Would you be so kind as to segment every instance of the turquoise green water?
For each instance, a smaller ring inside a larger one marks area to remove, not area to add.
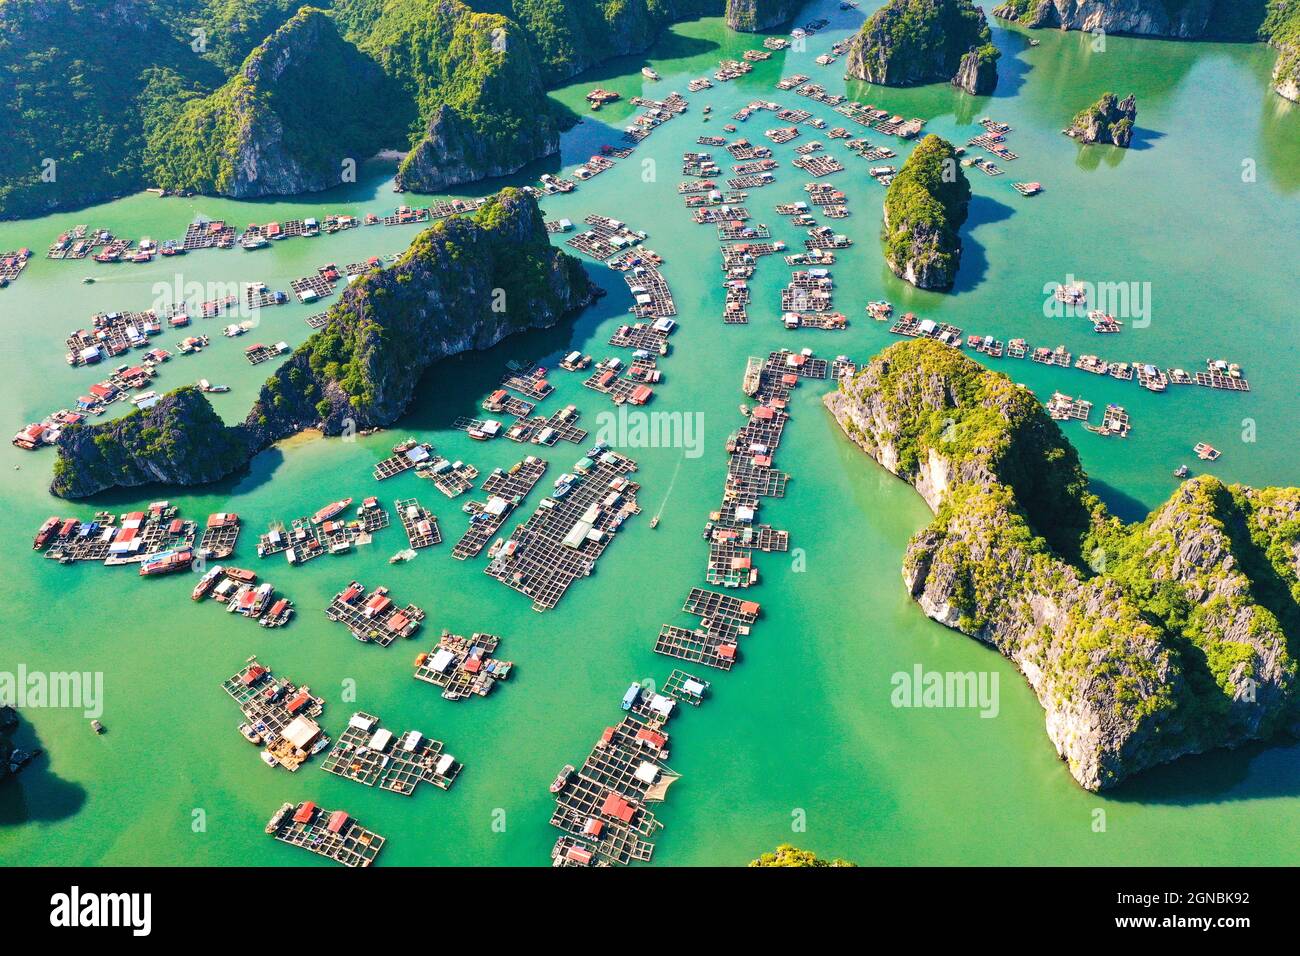
[[[299,440],[259,457],[248,475],[186,495],[147,489],[69,505],[45,494],[52,455],[0,447],[0,597],[8,614],[0,669],[103,671],[107,736],[94,737],[79,711],[27,709],[22,742],[46,747],[50,756],[0,792],[0,860],[31,863],[320,864],[262,835],[264,819],[285,799],[346,808],[389,839],[382,864],[544,864],[554,838],[547,785],[562,764],[578,761],[609,722],[630,679],[665,677],[673,663],[650,652],[656,632],[704,575],[703,521],[719,499],[745,358],[783,345],[864,359],[893,340],[861,307],[877,297],[971,331],[1190,368],[1213,356],[1241,362],[1254,388],[1246,397],[1190,388],[1152,396],[1132,385],[1005,359],[999,366],[1046,398],[1054,390],[1127,405],[1136,430],[1121,444],[1068,427],[1101,491],[1126,514],[1144,512],[1173,490],[1172,469],[1203,439],[1225,452],[1214,473],[1252,483],[1295,483],[1295,237],[1300,229],[1300,114],[1266,89],[1273,53],[1260,47],[1111,39],[1099,54],[1086,36],[1040,33],[1041,47],[997,28],[1004,78],[994,98],[972,98],[940,86],[908,91],[851,88],[850,96],[929,121],[929,130],[965,143],[984,114],[1014,125],[1007,176],[972,175],[975,198],[958,289],[949,297],[907,289],[883,268],[876,238],[882,192],[856,156],[834,180],[850,194],[852,217],[841,224],[858,242],[835,264],[836,304],[853,322],[843,334],[781,329],[777,293],[789,270],[775,258],[760,264],[747,327],[723,327],[715,231],[691,223],[676,194],[679,155],[754,97],[812,109],[836,126],[833,111],[772,87],[778,76],[803,71],[837,91],[840,71],[810,62],[861,19],[826,2],[807,7],[834,20],[803,55],[775,56],[743,79],[691,97],[692,111],[659,130],[614,170],[543,206],[550,218],[609,213],[649,232],[677,298],[680,324],[653,409],[703,413],[705,455],[686,459],[680,449],[636,449],[647,516],[667,498],[659,530],[637,518],[556,610],[543,615],[481,572],[485,561],[453,562],[447,543],[400,567],[385,562],[405,542],[394,528],[354,554],[297,568],[252,557],[256,531],[345,495],[420,496],[453,541],[467,525],[459,507],[410,474],[375,487],[369,468],[397,438],[415,434],[487,471],[527,453],[513,442],[473,443],[449,425],[472,411],[510,360],[553,361],[571,348],[601,356],[629,301],[617,274],[592,270],[612,293],[574,322],[436,367],[407,418],[390,432],[359,441]],[[778,464],[795,475],[786,498],[763,507],[803,554],[759,558],[764,617],[732,673],[716,675],[712,699],[674,722],[670,765],[684,775],[663,806],[655,862],[667,865],[738,864],[783,841],[868,863],[1296,863],[1300,749],[1278,744],[1184,760],[1101,798],[1077,789],[1045,738],[1041,709],[1015,670],[986,648],[926,620],[904,593],[898,572],[907,537],[928,519],[920,499],[843,442],[819,406],[825,382],[799,388]],[[63,363],[63,338],[96,311],[148,307],[160,282],[263,280],[276,289],[324,264],[401,250],[414,231],[372,228],[252,253],[210,251],[139,267],[36,261],[0,298],[0,370],[9,430],[73,401],[98,374]],[[166,496],[191,516],[234,509],[247,521],[238,557],[295,599],[300,614],[287,630],[268,631],[188,600],[189,579],[142,581],[128,571],[38,561],[27,544],[47,514],[120,510]],[[337,735],[354,708],[376,713],[395,731],[414,727],[443,740],[467,768],[453,788],[404,798],[363,788],[309,766],[295,775],[267,769],[235,731],[239,713],[218,686],[251,653],[328,698],[324,726]],[[320,613],[331,595],[354,577],[426,607],[429,644],[441,628],[498,632],[518,671],[489,698],[452,704],[410,677],[418,642],[383,649],[360,645]],[[101,224],[125,236],[177,237],[194,214],[245,221],[386,209],[397,201],[381,168],[349,191],[270,204],[134,197],[88,210],[0,226],[0,247],[38,250],[73,223]],[[563,141],[565,169],[616,138],[630,107],[585,112],[580,97],[595,84],[660,96],[758,43],[709,20],[679,25],[648,58],[615,62],[554,95],[587,117]],[[310,306],[267,309],[256,333],[163,366],[163,389],[204,377],[234,386],[214,402],[230,420],[241,418],[267,371],[241,358],[248,341],[303,340]],[[1151,325],[1096,337],[1078,320],[1044,318],[1042,287],[1071,274],[1096,281],[1151,282]],[[995,720],[968,710],[894,710],[889,677],[918,663],[931,670],[996,671],[1002,692]],[[1139,97],[1137,149],[1084,151],[1058,133],[1071,114],[1109,88]],[[803,238],[771,209],[804,193],[784,145],[777,185],[752,192],[749,208],[790,245]],[[607,404],[564,372],[543,411],[577,402],[590,428]],[[1048,191],[1028,202],[1010,191],[1011,179],[1042,180]],[[581,453],[566,444],[546,454],[556,474]],[[741,128],[754,141],[769,123],[760,115]],[[642,84],[644,61],[664,75],[662,84]],[[1243,419],[1253,419],[1257,441],[1242,442]],[[356,681],[356,703],[342,701],[344,681]]]

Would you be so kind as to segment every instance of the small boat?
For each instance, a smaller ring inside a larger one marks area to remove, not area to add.
[[[91,721],[91,728],[97,735],[101,735],[105,733],[106,729],[102,723],[97,719]]]
[[[661,517],[657,514],[653,516],[650,522],[650,526],[652,529],[657,528]]]
[[[320,753],[330,745],[331,741],[329,737],[323,735],[317,739],[310,749],[310,754],[314,755]]]
[[[655,71],[649,67],[643,67],[641,73],[645,78],[653,81],[657,81],[661,79],[661,76]]]
[[[43,523],[35,537],[33,543],[33,550],[39,550],[45,545],[62,523],[61,519],[56,516],[52,516]]]
[[[567,763],[557,776],[550,786],[550,792],[555,793],[559,793],[567,783],[575,770],[574,766]]]
[[[1175,478],[1186,478],[1189,473],[1188,467],[1184,464],[1182,464],[1173,473]]]
[[[352,504],[353,498],[349,497],[332,503],[320,509],[312,516],[311,520],[313,524],[319,524],[338,515]]]
[[[97,280],[92,276],[86,276],[81,279],[83,284],[92,284]]]
[[[268,751],[262,751],[260,756],[264,763],[271,767],[276,767],[279,763],[278,759]]]
[[[1040,45],[1041,41],[1035,38],[1029,38],[1028,41],[1028,45],[1032,47],[1036,47]]]
[[[203,599],[216,584],[218,578],[223,574],[224,570],[223,566],[217,565],[207,571],[201,578],[192,591],[192,600],[199,601]]]
[[[631,709],[641,696],[642,688],[641,684],[637,682],[633,682],[625,694],[621,702],[622,709],[626,711]]]
[[[408,548],[400,551],[391,556],[389,560],[390,565],[409,561],[417,556],[417,552],[412,549]]]
[[[240,244],[242,248],[249,251],[263,248],[269,245],[269,241],[264,237],[260,235],[247,236],[240,240]]]
[[[249,742],[255,745],[260,745],[264,742],[261,735],[251,724],[246,723],[239,726],[239,731],[244,738]]]
[[[270,834],[275,833],[286,816],[294,807],[294,805],[286,802],[280,808],[272,817],[268,822],[265,828],[265,833]]]

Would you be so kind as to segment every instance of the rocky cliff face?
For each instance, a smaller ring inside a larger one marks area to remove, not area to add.
[[[1078,113],[1067,130],[1067,134],[1085,144],[1104,143],[1126,148],[1131,144],[1137,114],[1135,97],[1131,94],[1122,100],[1117,100],[1113,93],[1106,93],[1092,106]]]
[[[165,396],[150,409],[136,411],[107,423],[70,427],[60,436],[50,492],[61,497],[74,498],[87,496],[109,487],[131,487],[157,482],[199,484],[217,480],[244,463],[247,458],[247,443],[239,431],[227,428],[198,389],[188,385]]]
[[[970,0],[891,0],[867,20],[853,41],[846,62],[846,74],[850,77],[890,86],[908,86],[937,82],[951,82],[971,92],[989,92],[996,83],[996,64],[999,54],[991,42],[991,33],[982,10],[974,6]]]
[[[991,58],[977,50],[971,50],[963,55],[957,72],[951,80],[952,84],[974,95],[986,95],[992,93],[997,84],[996,56]]]
[[[993,10],[993,16],[1033,28],[1056,27],[1062,29],[1185,39],[1230,40],[1264,40],[1280,50],[1273,77],[1274,91],[1293,101],[1300,99],[1300,3],[1295,0],[1276,0],[1248,2],[1241,0],[1181,0],[1175,4],[1165,0],[1008,0]]]
[[[727,0],[725,11],[726,22],[729,28],[741,32],[758,32],[779,26],[791,20],[801,5],[797,0]]]
[[[214,481],[242,467],[252,455],[306,427],[315,426],[330,434],[392,424],[406,409],[422,374],[437,360],[467,350],[489,348],[514,332],[552,325],[590,303],[599,292],[576,259],[550,246],[536,201],[516,190],[505,190],[470,218],[456,217],[426,229],[392,268],[373,271],[347,289],[330,312],[326,327],[311,336],[268,380],[244,423],[224,426],[202,394],[189,387],[167,395],[155,408],[106,423],[71,427],[61,435],[51,492],[64,497],[84,497],[106,489],[154,483],[192,485]]]
[[[399,189],[433,193],[453,186],[511,174],[534,160],[559,151],[559,131],[550,116],[540,116],[524,142],[516,141],[510,150],[501,150],[490,136],[477,129],[450,106],[442,105],[434,110],[425,136],[404,159],[399,168],[395,184]]]
[[[1190,39],[1203,37],[1217,0],[1188,0],[1172,5],[1162,0],[1014,0],[992,10],[994,16],[1015,21],[1031,27],[1057,27],[1062,29],[1134,34]]]
[[[921,340],[891,347],[824,401],[847,435],[888,470],[913,484],[935,512],[935,520],[911,539],[904,559],[903,582],[927,616],[989,644],[1018,665],[1044,708],[1047,734],[1079,784],[1092,791],[1112,787],[1133,773],[1180,756],[1296,730],[1296,668],[1287,640],[1297,636],[1300,554],[1300,489],[1230,489],[1210,477],[1189,481],[1144,523],[1125,527],[1089,493],[1076,454],[1031,394],[937,342]]]

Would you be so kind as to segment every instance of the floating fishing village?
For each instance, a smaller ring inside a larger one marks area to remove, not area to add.
[[[292,866],[296,848],[346,868],[481,856],[563,868],[716,861],[733,827],[697,847],[724,778],[782,781],[789,761],[833,746],[836,767],[854,767],[861,741],[841,724],[798,745],[782,740],[745,772],[708,753],[709,733],[750,733],[756,686],[792,710],[854,712],[854,700],[808,686],[819,669],[875,691],[881,667],[817,641],[852,631],[841,607],[812,622],[830,600],[881,608],[869,627],[915,658],[965,672],[985,649],[932,652],[931,620],[971,635],[956,600],[934,612],[932,569],[914,556],[939,536],[902,507],[864,523],[863,450],[936,510],[959,476],[931,477],[919,441],[965,398],[935,374],[934,422],[886,422],[898,447],[817,422],[825,395],[890,384],[890,349],[920,348],[1006,375],[1008,392],[1034,396],[1052,431],[1137,486],[1135,504],[1252,463],[1235,436],[1281,384],[1259,350],[1260,329],[1203,334],[1202,316],[1150,318],[1150,296],[1118,299],[1104,232],[1095,260],[1050,255],[1039,231],[1018,243],[1055,270],[977,300],[975,287],[1006,275],[993,229],[1070,215],[1085,176],[1131,172],[1162,134],[1147,137],[1120,168],[1121,147],[1057,135],[1015,98],[1033,72],[976,95],[955,79],[928,93],[872,76],[857,31],[878,5],[819,1],[788,20],[739,31],[691,20],[681,58],[646,56],[630,73],[573,71],[551,96],[567,110],[562,162],[501,163],[469,197],[442,196],[463,185],[428,152],[450,126],[349,184],[348,199],[310,193],[261,209],[158,185],[166,221],[107,203],[23,226],[0,258],[0,298],[71,281],[75,295],[50,300],[49,335],[29,336],[42,385],[10,404],[14,481],[62,482],[86,460],[89,493],[56,491],[21,519],[40,568],[121,632],[120,618],[99,606],[130,601],[138,630],[201,628],[201,695],[235,702],[209,751],[241,816],[222,823],[258,837],[257,860]],[[959,222],[925,254],[950,259],[951,281],[927,283],[920,241],[898,262],[896,199],[924,180],[912,159],[942,141],[966,193]],[[505,799],[529,855],[464,838],[462,821]],[[1035,55],[1029,27],[997,18],[993,35],[1003,61]],[[194,442],[176,440],[181,390],[212,414],[211,430]],[[127,597],[90,565],[127,569],[150,594]],[[890,536],[880,562],[851,553],[862,527]],[[757,801],[778,818],[762,835],[789,831],[784,793]],[[1005,709],[1042,736],[1032,693]],[[508,727],[530,738],[528,764],[513,768]],[[525,212],[502,228],[501,176]],[[902,567],[911,626],[888,605]],[[1131,560],[1099,521],[1088,544]],[[207,458],[224,466],[200,482],[173,477]],[[267,794],[238,792],[252,771],[278,788]],[[121,722],[112,698],[89,740]],[[210,620],[223,608],[265,629]],[[533,221],[549,261],[522,239]],[[818,826],[838,799],[817,794]],[[810,583],[788,577],[817,555]],[[782,734],[764,717],[752,735]],[[983,737],[969,759],[992,759]]]

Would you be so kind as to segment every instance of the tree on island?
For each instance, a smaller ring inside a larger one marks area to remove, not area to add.
[[[855,863],[838,858],[831,860],[820,858],[810,851],[800,849],[789,844],[781,844],[773,853],[764,853],[757,859],[750,862],[748,867],[857,867]]]

